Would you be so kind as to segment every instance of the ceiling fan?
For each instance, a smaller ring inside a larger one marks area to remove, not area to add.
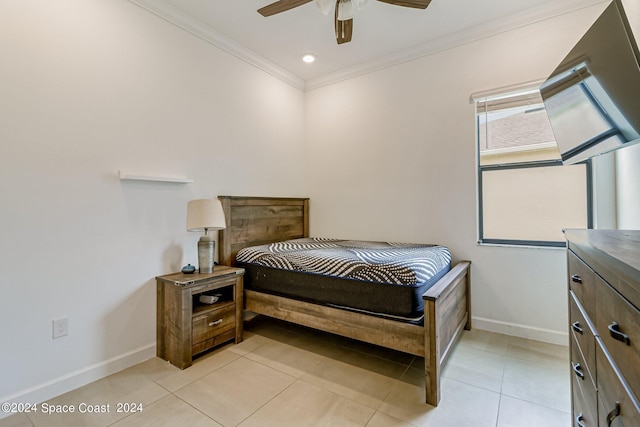
[[[338,44],[346,43],[351,41],[353,29],[353,13],[354,9],[360,9],[370,0],[335,0],[335,5],[334,22],[336,38]],[[266,17],[274,15],[294,8],[310,2],[314,1],[326,16],[330,10],[334,0],[279,0],[264,7],[257,10],[260,14]],[[426,9],[432,0],[376,0],[378,1],[394,5],[422,9]]]

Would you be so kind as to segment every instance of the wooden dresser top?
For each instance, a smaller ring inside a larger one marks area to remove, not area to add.
[[[565,231],[565,236],[568,242],[568,248],[586,263],[601,277],[638,308],[640,308],[640,230],[587,230],[569,229]]]

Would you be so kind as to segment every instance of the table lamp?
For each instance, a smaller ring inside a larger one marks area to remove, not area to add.
[[[204,230],[204,235],[199,238],[198,245],[198,264],[200,273],[209,273],[213,272],[214,264],[215,242],[213,236],[208,234],[208,230],[218,230],[226,228],[224,212],[220,201],[216,199],[197,199],[188,202],[187,211],[187,231],[200,231]]]

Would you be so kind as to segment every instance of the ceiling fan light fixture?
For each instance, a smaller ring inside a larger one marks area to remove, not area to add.
[[[262,16],[266,17],[281,13],[314,1],[321,11],[326,15],[328,14],[334,1],[335,1],[334,14],[333,20],[337,44],[349,43],[352,39],[353,29],[353,19],[354,11],[364,8],[371,0],[276,0],[276,1],[257,10]],[[377,0],[377,1],[398,6],[420,9],[426,9],[433,0]]]
[[[337,6],[338,7],[337,20],[341,21],[345,21],[353,19],[353,5],[351,0],[339,0]]]
[[[362,10],[369,2],[369,0],[351,0],[357,10]]]
[[[333,0],[314,0],[315,3],[324,15],[328,15],[329,11],[330,11],[333,4]]]

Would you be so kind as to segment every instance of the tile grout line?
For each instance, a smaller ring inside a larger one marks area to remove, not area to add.
[[[504,358],[504,362],[502,368],[502,375],[500,383],[500,389],[498,405],[498,410],[496,416],[496,422],[495,427],[499,427],[500,421],[501,412],[501,408],[503,403],[503,396],[505,396],[503,393],[504,383],[506,372],[506,368],[510,358],[509,353],[509,347],[511,339],[508,335],[507,337],[507,345],[505,351]]]
[[[288,386],[284,388],[262,404],[240,421],[237,425],[240,425],[251,417],[255,414],[261,409],[267,405],[274,399],[281,395],[285,391],[295,384],[299,379],[298,378],[267,365],[259,361],[253,360],[245,356],[247,355],[242,355],[241,357],[246,359],[247,361],[259,364],[265,367],[275,371],[281,374],[286,375],[295,379]],[[246,354],[251,354],[255,350],[267,344],[263,344],[255,349]]]
[[[195,410],[203,415],[207,418],[210,419],[217,424],[222,425],[224,425],[222,423],[203,412],[196,407],[187,401],[181,398],[173,393],[171,393],[171,395],[183,402]]]

